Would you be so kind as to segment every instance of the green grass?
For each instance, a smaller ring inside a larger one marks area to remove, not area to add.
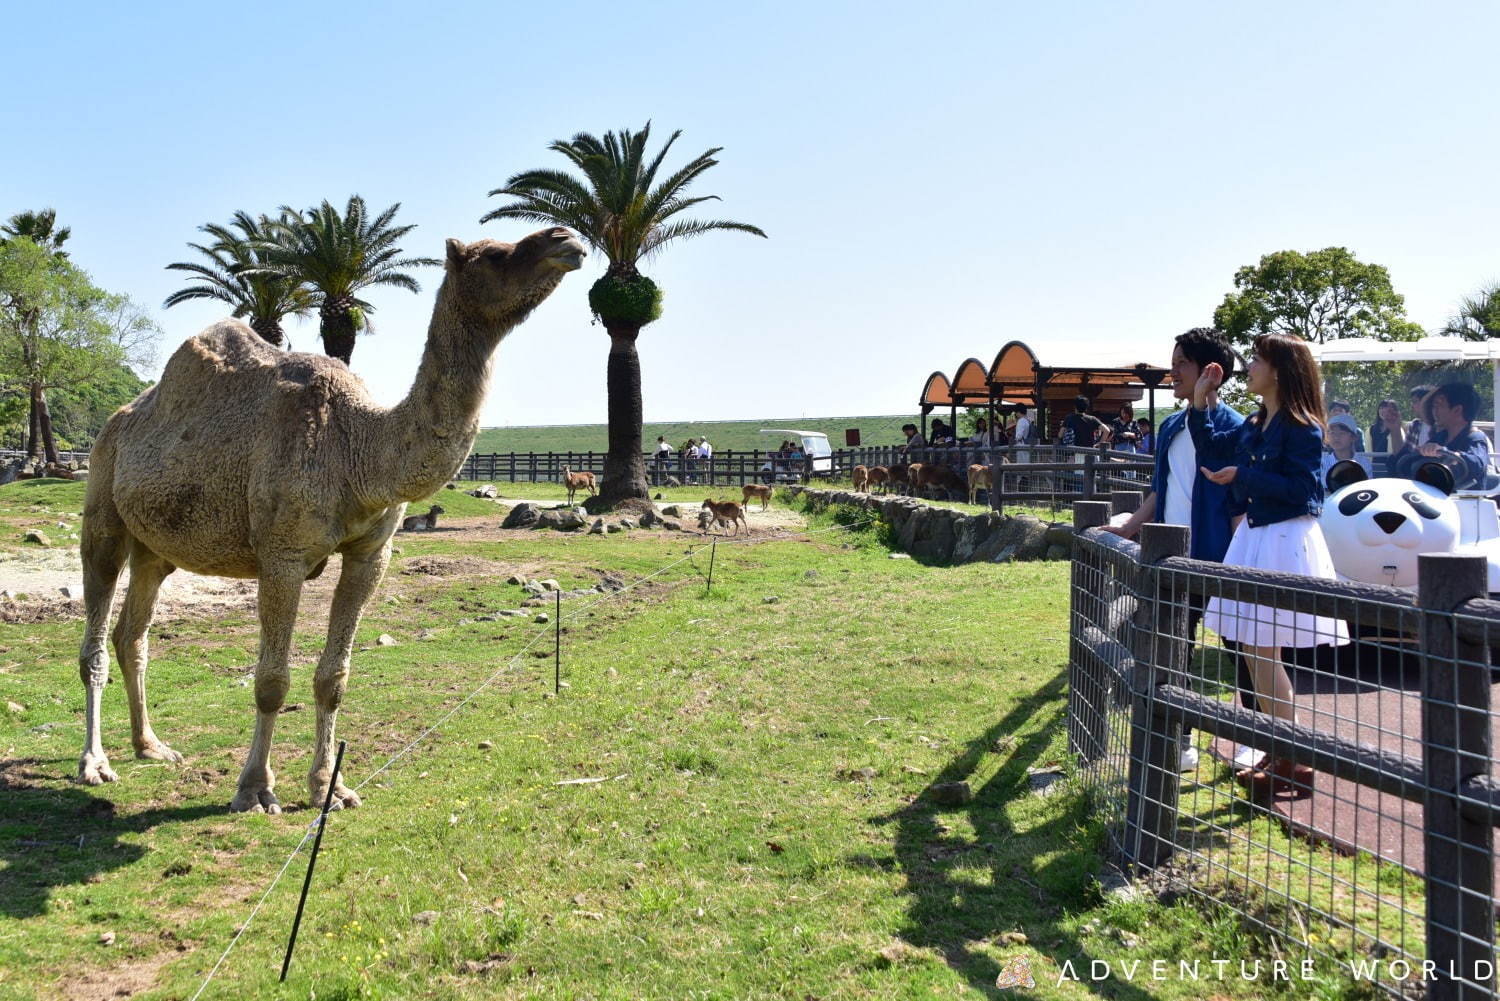
[[[691,541],[678,534],[404,536],[387,583],[362,622],[339,734],[350,741],[345,773],[356,783],[502,667],[497,681],[364,790],[366,805],[331,821],[289,983],[275,984],[303,867],[296,862],[203,996],[293,998],[833,998],[993,997],[996,973],[1014,955],[1031,957],[1041,998],[1092,997],[1088,982],[1055,985],[1060,963],[1188,954],[1268,955],[1266,943],[1189,905],[1101,898],[1095,881],[1103,830],[1088,800],[1071,782],[1047,798],[1027,794],[1027,768],[1063,764],[1068,565],[1040,563],[934,569],[887,557],[874,530],[718,548],[713,592],[704,591],[702,553],[565,626],[563,697],[551,698],[551,637],[506,669],[541,626],[480,616],[519,603],[521,589],[501,583],[512,569],[575,586],[607,571],[632,580],[684,556]],[[105,690],[104,740],[122,782],[93,790],[71,784],[82,727],[75,618],[0,627],[0,701],[21,705],[0,718],[0,999],[49,998],[128,985],[137,998],[190,996],[303,833],[307,808],[272,817],[225,813],[253,721],[252,693],[239,683],[255,653],[254,613],[160,616],[153,636],[150,697],[155,730],[189,759],[179,767],[132,760],[120,685]],[[289,711],[280,716],[273,760],[284,805],[301,803],[313,728],[309,676],[324,626],[310,601],[298,628]],[[1104,984],[1115,997],[1201,998],[1203,983]],[[401,572],[413,559],[471,557],[474,573],[445,577]],[[966,806],[937,807],[933,786],[967,780],[975,796]],[[1228,997],[1262,997],[1266,986],[1230,981],[1209,986]]]
[[[13,482],[0,488],[0,553],[40,552],[43,547],[22,541],[29,530],[39,530],[55,544],[76,544],[75,536],[81,524],[81,514],[85,483],[60,479],[36,479]],[[68,523],[68,528],[58,528],[59,521]],[[0,588],[6,586],[0,579]]]
[[[826,432],[834,448],[843,447],[845,428],[859,428],[863,445],[900,444],[904,441],[899,428],[906,422],[920,423],[920,417],[904,415],[809,418],[769,418],[747,421],[648,423],[643,426],[643,447],[651,451],[658,436],[664,436],[676,448],[690,437],[707,437],[717,451],[775,449],[780,443],[781,436],[758,434],[761,428],[780,428]],[[471,451],[478,453],[507,452],[604,452],[607,448],[607,429],[605,424],[489,428],[482,429]]]

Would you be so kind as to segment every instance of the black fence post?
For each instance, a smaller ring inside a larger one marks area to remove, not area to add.
[[[1491,819],[1471,820],[1460,809],[1460,793],[1467,779],[1488,775],[1491,756],[1489,652],[1485,644],[1466,639],[1452,613],[1469,600],[1488,596],[1488,560],[1482,555],[1426,554],[1419,556],[1418,602],[1424,613],[1421,626],[1423,723],[1422,744],[1425,783],[1424,818],[1427,959],[1435,963],[1437,979],[1428,984],[1428,997],[1436,1001],[1492,999],[1495,928],[1493,871],[1494,833]]]
[[[1092,451],[1084,455],[1084,466],[1082,490],[1084,499],[1092,499],[1095,495],[1095,474],[1097,458],[1097,454]]]
[[[1139,509],[1143,501],[1143,495],[1141,491],[1125,490],[1114,490],[1109,493],[1112,515],[1127,514],[1132,514]]]
[[[1189,527],[1150,523],[1142,526],[1136,592],[1139,599],[1132,645],[1134,663],[1131,680],[1131,723],[1127,806],[1124,843],[1127,856],[1135,865],[1152,870],[1172,854],[1180,778],[1177,771],[1180,752],[1181,716],[1170,712],[1155,699],[1157,685],[1168,683],[1180,684],[1186,672],[1193,639],[1187,635],[1188,609],[1185,590],[1174,574],[1164,572],[1156,565],[1165,558],[1189,554]]]
[[[1074,537],[1071,567],[1070,606],[1070,654],[1068,668],[1068,750],[1085,761],[1095,760],[1104,754],[1106,727],[1103,692],[1106,682],[1097,669],[1097,663],[1082,642],[1083,628],[1098,621],[1100,604],[1095,582],[1089,579],[1091,562],[1082,554],[1080,536],[1083,531],[1108,524],[1109,505],[1102,502],[1078,501],[1073,504],[1073,521]]]

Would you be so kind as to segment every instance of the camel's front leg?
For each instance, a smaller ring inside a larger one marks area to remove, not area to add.
[[[360,797],[342,783],[342,776],[333,776],[336,716],[345,692],[349,673],[350,653],[363,609],[380,583],[390,558],[389,536],[371,552],[344,551],[341,573],[331,607],[328,638],[319,662],[314,680],[314,692],[317,705],[316,742],[308,778],[311,803],[319,806],[327,795],[330,779],[335,783],[331,809],[360,806]]]
[[[289,686],[289,660],[290,646],[303,579],[307,568],[299,561],[270,567],[263,564],[258,584],[258,600],[261,631],[259,656],[255,678],[257,720],[253,739],[230,810],[234,812],[263,811],[273,814],[282,812],[274,791],[274,774],[268,764],[275,722]]]
[[[183,756],[158,739],[150,726],[145,696],[145,681],[148,658],[148,632],[160,584],[176,567],[136,543],[131,554],[131,577],[124,604],[113,634],[116,656],[121,668],[130,710],[133,744],[138,758],[179,763]]]
[[[103,749],[100,716],[103,690],[108,680],[109,661],[106,644],[109,618],[117,581],[129,543],[129,537],[111,504],[100,504],[86,511],[80,548],[83,566],[86,624],[79,660],[81,680],[85,688],[85,740],[78,767],[77,782],[95,785],[118,780]]]

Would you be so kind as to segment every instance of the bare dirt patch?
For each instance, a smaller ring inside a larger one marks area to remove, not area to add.
[[[108,968],[88,971],[73,975],[61,982],[62,996],[72,1001],[114,1001],[119,998],[129,997],[147,990],[155,985],[159,969],[176,955],[175,951],[161,953],[142,959],[112,963]]]
[[[459,557],[431,555],[406,559],[399,572],[404,575],[426,575],[443,577],[462,576],[493,575],[504,571],[507,567],[494,561],[473,557]]]

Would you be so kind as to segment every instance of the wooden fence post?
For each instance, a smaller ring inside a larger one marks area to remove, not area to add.
[[[1127,514],[1132,514],[1139,509],[1143,501],[1143,495],[1141,491],[1123,490],[1116,490],[1109,493],[1112,515]]]
[[[1085,761],[1094,760],[1104,754],[1106,726],[1104,704],[1105,680],[1100,677],[1094,659],[1089,657],[1081,639],[1084,625],[1098,622],[1100,601],[1094,590],[1097,582],[1090,580],[1090,562],[1081,558],[1079,536],[1084,530],[1108,524],[1109,505],[1102,502],[1078,501],[1073,504],[1073,527],[1075,533],[1071,566],[1070,609],[1070,644],[1068,696],[1068,716],[1069,750]]]
[[[1095,471],[1097,459],[1097,454],[1092,451],[1084,455],[1084,464],[1082,494],[1085,499],[1093,499],[1095,495]]]
[[[1189,554],[1189,527],[1150,523],[1142,526],[1136,590],[1139,599],[1132,646],[1134,662],[1131,683],[1131,722],[1125,850],[1132,863],[1147,869],[1155,868],[1172,854],[1180,777],[1178,771],[1182,720],[1155,701],[1156,687],[1163,683],[1181,684],[1191,654],[1192,638],[1187,635],[1188,608],[1185,588],[1169,573],[1163,573],[1156,564],[1165,558]]]
[[[1495,919],[1493,894],[1494,832],[1491,820],[1470,820],[1460,811],[1460,792],[1466,779],[1488,775],[1491,756],[1489,652],[1485,644],[1465,640],[1451,613],[1469,600],[1488,596],[1488,560],[1482,555],[1424,554],[1419,556],[1418,602],[1423,611],[1421,630],[1423,719],[1422,746],[1425,782],[1424,817],[1427,959],[1435,963],[1437,979],[1428,984],[1428,997],[1436,1001],[1475,1001],[1493,998]]]

